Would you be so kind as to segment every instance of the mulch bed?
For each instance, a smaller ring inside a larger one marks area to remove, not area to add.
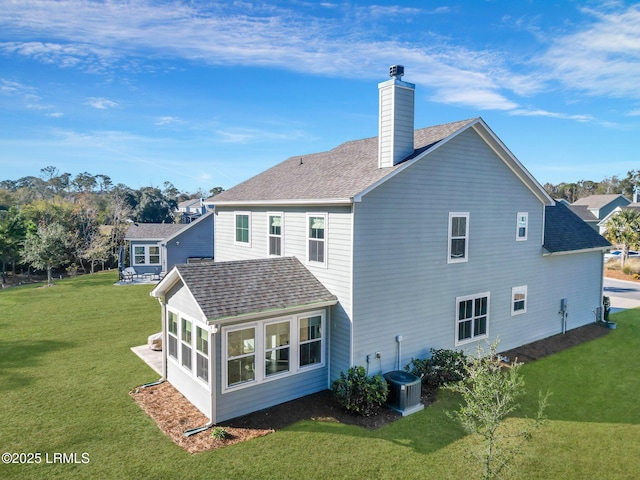
[[[205,425],[208,419],[168,383],[168,381],[155,386],[135,389],[131,395],[144,411],[157,423],[158,427],[178,445],[189,453],[197,453],[215,449],[266,435],[301,420],[313,420],[356,425],[369,429],[377,429],[402,417],[398,413],[385,407],[378,414],[367,417],[355,416],[344,411],[336,402],[331,392],[327,390],[219,424],[229,433],[229,439],[217,440],[211,436],[211,429],[188,437],[184,436],[184,431]],[[501,353],[512,360],[526,363],[600,337],[605,335],[611,331],[599,325],[591,324],[579,328]],[[423,392],[422,402],[426,405],[434,402],[436,397],[435,392]]]

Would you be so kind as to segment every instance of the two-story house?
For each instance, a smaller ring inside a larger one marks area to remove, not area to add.
[[[366,366],[370,374],[403,368],[413,358],[426,356],[430,348],[464,349],[473,354],[478,343],[500,339],[500,348],[505,350],[593,322],[602,300],[603,251],[610,245],[563,205],[558,206],[480,117],[414,130],[414,85],[401,79],[401,70],[393,69],[393,78],[379,85],[380,114],[379,136],[347,142],[330,151],[293,157],[216,196],[215,264],[209,265],[177,265],[151,293],[161,301],[165,340],[164,377],[215,423],[328,388],[340,372],[356,365]]]

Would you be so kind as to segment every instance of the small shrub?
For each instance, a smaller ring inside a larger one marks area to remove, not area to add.
[[[431,357],[424,359],[413,359],[409,365],[405,366],[405,370],[422,378],[422,384],[425,389],[436,389],[444,385],[459,381],[465,378],[466,373],[465,366],[467,363],[467,358],[463,352],[444,349],[430,349]]]
[[[632,269],[631,266],[627,265],[625,265],[622,270],[624,274],[629,275],[633,274],[632,273]]]
[[[223,427],[216,427],[212,429],[211,435],[214,439],[218,441],[222,441],[228,438],[229,434],[227,430]]]
[[[348,368],[347,372],[341,372],[340,377],[332,383],[332,390],[338,403],[349,412],[364,416],[369,416],[377,412],[387,399],[388,391],[388,387],[386,382],[380,374],[373,376],[368,376],[364,367],[360,366]]]

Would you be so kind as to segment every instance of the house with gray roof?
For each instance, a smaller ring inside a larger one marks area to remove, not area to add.
[[[163,376],[210,419],[210,425],[329,388],[332,381],[351,366],[364,366],[371,375],[401,369],[414,358],[425,358],[432,347],[476,352],[476,346],[499,339],[503,351],[593,322],[602,302],[603,252],[610,245],[566,207],[556,203],[480,117],[414,130],[414,85],[401,79],[401,69],[392,69],[392,78],[379,84],[379,136],[346,142],[326,152],[291,157],[215,197],[215,263],[196,267],[177,265],[150,293],[161,302],[165,349]]]
[[[579,199],[571,204],[572,206],[581,207],[586,207],[588,211],[592,213],[600,222],[617,207],[623,207],[628,205],[632,202],[628,198],[621,194],[602,194],[600,195],[592,195]]]
[[[204,259],[213,260],[214,252],[213,234],[214,230],[214,215],[210,212],[187,224],[133,223],[129,226],[125,236],[125,241],[128,247],[129,263],[128,267],[133,267],[137,275],[150,275],[156,277],[161,276],[177,264]],[[125,268],[122,263],[119,268]]]

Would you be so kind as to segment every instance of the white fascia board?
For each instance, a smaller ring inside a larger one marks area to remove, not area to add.
[[[187,290],[191,299],[196,306],[201,316],[200,318],[206,321],[206,317],[200,305],[197,301],[176,267],[173,267],[159,283],[154,287],[150,293],[150,296],[163,300],[169,290],[180,280]]]
[[[318,205],[349,205],[354,202],[354,198],[332,198],[328,199],[294,199],[276,200],[236,201],[216,202],[215,207],[232,207],[236,206],[240,207],[257,206],[295,206]]]
[[[612,247],[594,247],[590,248],[578,250],[574,250],[555,252],[548,252],[543,247],[543,256],[557,256],[562,255],[577,254],[591,252],[596,252],[598,251],[603,252],[608,250]]]
[[[224,317],[210,318],[206,320],[210,324],[224,324],[249,321],[299,313],[327,307],[337,304],[337,299],[335,300],[331,300],[288,307],[249,313],[238,315]]]

